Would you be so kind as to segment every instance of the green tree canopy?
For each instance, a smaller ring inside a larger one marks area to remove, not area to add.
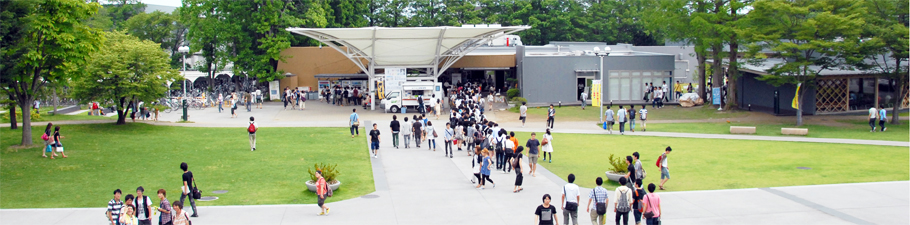
[[[159,44],[148,40],[143,40],[119,31],[105,33],[106,40],[103,47],[98,51],[91,54],[83,76],[76,78],[74,97],[84,102],[94,101],[114,103],[117,107],[118,119],[116,124],[125,124],[125,110],[130,102],[142,101],[151,102],[165,96],[168,87],[168,83],[183,79],[178,71],[170,67],[168,54],[162,51]]]

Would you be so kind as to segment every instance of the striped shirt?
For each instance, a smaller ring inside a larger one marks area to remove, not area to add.
[[[597,186],[590,192],[589,197],[590,199],[594,199],[596,203],[605,203],[608,199],[608,193],[606,189],[605,189],[601,186]]]
[[[163,224],[170,222],[171,222],[172,218],[172,214],[174,213],[169,201],[165,198],[160,203],[160,208],[169,211],[169,213],[163,213],[162,211],[160,218],[160,223]]]
[[[111,213],[111,216],[114,221],[119,221],[119,217],[124,203],[121,201],[116,201],[115,199],[111,199],[108,204],[107,211]]]

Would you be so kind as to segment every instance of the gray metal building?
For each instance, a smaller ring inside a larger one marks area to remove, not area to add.
[[[601,79],[601,67],[605,73],[602,89],[604,103],[612,102],[618,104],[643,103],[644,85],[652,82],[658,86],[665,81],[671,90],[675,81],[674,74],[678,54],[671,54],[635,51],[630,44],[609,45],[595,42],[553,42],[543,46],[518,46],[516,54],[516,65],[521,95],[534,105],[562,103],[563,104],[580,104],[579,99],[582,93],[591,94],[592,81]],[[604,57],[601,65],[600,57],[593,52],[594,47],[601,49],[610,48],[610,53]],[[677,46],[667,46],[667,48],[680,48]]]

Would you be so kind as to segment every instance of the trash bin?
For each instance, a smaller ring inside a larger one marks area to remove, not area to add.
[[[404,114],[406,113],[407,107],[402,107],[401,109],[401,113]]]

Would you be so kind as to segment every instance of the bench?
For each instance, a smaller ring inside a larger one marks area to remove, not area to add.
[[[755,127],[743,126],[730,126],[730,133],[733,134],[755,134],[756,130],[756,128]]]
[[[802,135],[804,136],[808,134],[808,129],[806,128],[781,128],[781,133],[785,135]]]

